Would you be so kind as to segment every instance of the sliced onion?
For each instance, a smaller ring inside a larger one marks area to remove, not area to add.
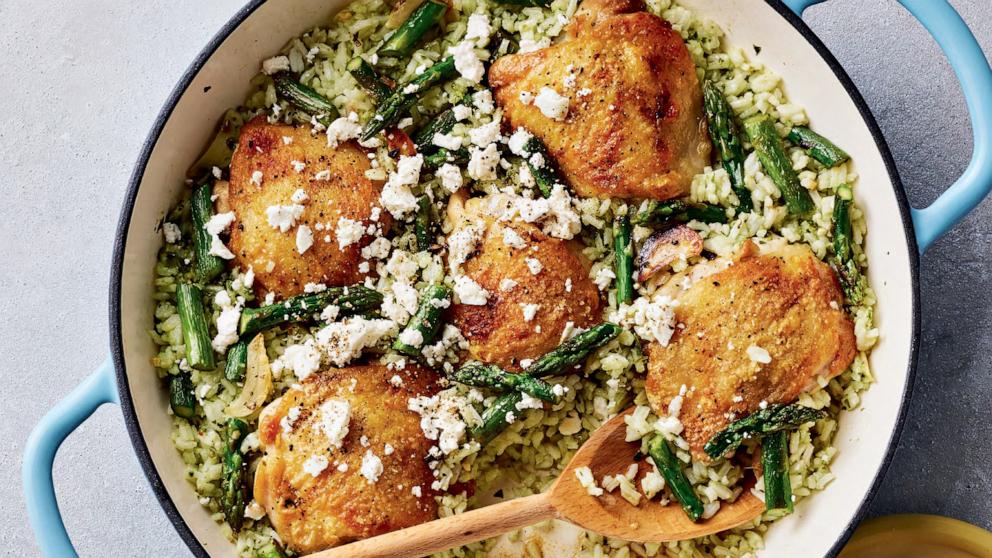
[[[673,228],[652,234],[644,244],[639,252],[639,274],[638,281],[645,281],[664,269],[670,266],[673,262],[682,257],[686,258],[700,254],[703,247],[703,241],[697,232],[684,225],[680,225]]]
[[[240,418],[252,415],[261,409],[272,389],[272,375],[269,361],[266,353],[263,335],[259,334],[253,338],[248,347],[246,362],[246,374],[243,388],[239,396],[226,407],[225,412],[228,416]]]

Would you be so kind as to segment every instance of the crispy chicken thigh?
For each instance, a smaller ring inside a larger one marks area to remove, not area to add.
[[[436,519],[437,507],[431,487],[433,477],[426,460],[431,444],[420,429],[420,416],[407,408],[410,397],[430,396],[437,392],[435,373],[411,364],[403,370],[392,370],[379,363],[317,372],[302,382],[299,389],[291,389],[262,410],[258,432],[264,454],[255,473],[254,498],[264,509],[283,542],[295,551],[305,554]],[[334,426],[343,405],[348,407],[347,433],[336,447],[333,434],[343,432]],[[400,385],[389,380],[396,374],[404,380]],[[374,483],[365,475],[379,472]]]
[[[590,264],[582,254],[580,242],[551,237],[534,225],[517,220],[503,221],[495,219],[484,208],[490,198],[474,198],[465,202],[456,194],[449,203],[448,218],[453,225],[452,236],[465,227],[476,227],[482,229],[477,249],[459,269],[490,293],[486,305],[452,304],[450,321],[458,327],[469,342],[469,358],[497,364],[511,370],[520,370],[520,361],[540,356],[557,346],[569,322],[578,327],[586,328],[597,323],[600,312],[599,290],[588,277]]]
[[[309,128],[267,123],[264,117],[257,117],[244,126],[230,166],[229,205],[236,217],[231,227],[230,249],[235,255],[235,262],[244,269],[252,266],[256,279],[256,291],[260,296],[272,291],[281,299],[301,293],[307,283],[323,283],[329,286],[352,284],[365,279],[358,269],[361,249],[373,239],[367,235],[341,249],[336,233],[339,217],[361,222],[364,226],[377,225],[387,228],[391,222],[388,212],[378,210],[381,184],[371,182],[364,173],[371,166],[365,152],[354,142],[343,143],[334,148],[329,147],[325,135],[312,135]],[[267,213],[270,207],[302,205],[303,212],[285,232],[270,225]],[[301,226],[308,227],[314,243],[301,254],[298,249],[297,238]],[[306,201],[299,202],[292,200],[298,189],[307,195]]]
[[[763,403],[790,403],[815,384],[817,376],[832,378],[845,370],[857,354],[853,323],[843,309],[843,296],[833,271],[805,246],[777,243],[758,248],[748,240],[733,260],[717,260],[703,264],[705,272],[688,271],[693,283],[677,297],[676,318],[679,325],[667,348],[653,342],[648,348],[649,368],[645,389],[652,407],[660,414],[667,415],[669,403],[686,387],[680,417],[684,427],[683,435],[697,459],[707,459],[702,450],[705,443],[729,423],[757,411]],[[681,289],[683,274],[669,280],[673,290]],[[762,364],[763,350],[767,351],[770,361]]]
[[[641,0],[585,0],[559,43],[533,52],[502,57],[494,62],[489,72],[489,83],[512,128],[523,127],[543,140],[571,186],[582,196],[667,199],[687,194],[693,176],[709,164],[710,146],[702,105],[702,95],[695,67],[681,36],[664,20],[646,12]],[[538,100],[531,100],[528,95],[538,96],[545,86],[570,99],[567,115],[558,121],[544,114]]]

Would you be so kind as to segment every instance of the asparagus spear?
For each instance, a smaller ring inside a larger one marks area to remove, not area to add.
[[[408,19],[392,34],[378,50],[378,55],[383,56],[401,58],[410,54],[419,42],[428,32],[434,26],[441,21],[448,7],[446,3],[433,0],[427,0],[412,12]]]
[[[392,90],[381,78],[371,65],[361,57],[355,57],[347,64],[347,69],[352,76],[356,81],[370,96],[378,102],[385,100],[388,96],[392,94]]]
[[[189,178],[196,179],[213,167],[224,168],[229,166],[241,127],[245,121],[243,117],[237,110],[229,109],[225,113],[218,128],[217,132],[210,144],[197,161],[190,168],[187,174]]]
[[[236,418],[230,418],[225,426],[225,446],[223,458],[221,506],[229,525],[236,531],[240,530],[244,520],[244,510],[246,502],[245,477],[246,469],[243,455],[240,450],[241,443],[248,432],[248,427],[246,423]]]
[[[617,282],[617,302],[629,304],[633,301],[634,283],[633,274],[634,266],[630,218],[625,214],[616,219],[614,223],[614,233],[613,238],[615,262],[615,271]]]
[[[778,187],[786,203],[790,214],[802,216],[807,215],[813,211],[814,207],[811,197],[801,183],[784,148],[776,130],[772,118],[766,115],[756,115],[744,121],[744,127],[765,172]]]
[[[699,520],[703,512],[702,502],[686,477],[682,468],[682,464],[672,451],[664,437],[657,434],[649,443],[648,452],[672,493],[674,497],[681,505],[687,516],[694,522]]]
[[[707,116],[710,135],[722,164],[730,178],[732,188],[740,201],[737,208],[739,212],[750,212],[753,208],[750,190],[746,187],[744,179],[744,154],[737,124],[733,117],[733,112],[719,88],[712,81],[706,81],[704,85],[704,105]]]
[[[462,148],[452,152],[446,149],[442,148],[432,154],[425,156],[423,164],[424,168],[431,170],[435,170],[446,163],[463,164],[469,160],[469,155],[468,151]]]
[[[621,327],[608,322],[604,322],[572,338],[538,359],[530,366],[526,368],[522,374],[534,378],[541,378],[557,374],[570,368],[585,359],[592,351],[606,343],[618,335]],[[502,432],[509,423],[506,419],[507,412],[516,412],[516,404],[522,400],[520,393],[514,390],[501,396],[482,414],[483,424],[473,429],[471,434],[483,445]]]
[[[418,151],[422,153],[434,151],[438,148],[433,145],[433,140],[436,134],[449,132],[457,122],[454,106],[452,106],[438,114],[418,131],[413,139]],[[472,102],[472,97],[469,91],[458,104],[470,106]]]
[[[383,297],[379,292],[361,285],[355,285],[347,287],[332,287],[318,293],[299,295],[283,302],[257,308],[244,309],[240,318],[239,333],[240,338],[250,339],[259,332],[283,323],[309,320],[315,314],[319,314],[327,305],[337,305],[340,309],[340,315],[359,314],[376,308],[382,303]]]
[[[543,142],[534,135],[525,144],[524,149],[527,154],[526,163],[543,197],[547,198],[550,196],[555,183],[560,182],[552,160]],[[539,159],[544,163],[540,165],[535,165],[532,161],[534,154],[540,155]]]
[[[415,219],[415,232],[418,251],[422,251],[429,250],[433,242],[431,203],[429,197],[425,195],[419,198],[417,204],[417,211]]]
[[[585,331],[566,341],[553,350],[538,359],[523,371],[534,378],[542,378],[560,373],[574,366],[585,359],[591,352],[615,338],[621,331],[620,327],[612,323],[604,322]]]
[[[787,136],[792,143],[800,146],[807,151],[809,155],[827,167],[832,167],[842,163],[850,159],[850,156],[843,150],[838,147],[825,137],[813,131],[807,127],[799,126],[794,126]]]
[[[186,354],[187,363],[192,367],[198,370],[212,370],[215,366],[214,355],[202,301],[202,295],[200,289],[191,283],[181,283],[177,285],[177,306],[180,318]]]
[[[683,223],[694,220],[706,223],[725,223],[729,220],[723,207],[709,204],[693,204],[680,200],[658,201],[653,200],[647,203],[646,208],[635,215],[631,220],[632,224],[644,226],[661,225],[668,226],[677,223]]]
[[[434,342],[441,325],[443,309],[449,306],[452,293],[450,288],[443,284],[432,284],[425,288],[421,295],[420,303],[416,313],[405,326],[404,332],[411,331],[419,332],[422,342],[416,346],[402,342],[403,334],[394,342],[393,349],[403,354],[415,357],[421,357],[423,347]]]
[[[851,244],[852,230],[852,226],[849,212],[851,204],[853,200],[853,192],[849,185],[845,184],[837,188],[835,199],[834,212],[833,244],[836,257],[843,262],[849,260],[852,256]]]
[[[318,118],[324,125],[340,116],[337,108],[326,98],[311,88],[297,81],[289,73],[281,72],[273,76],[275,88],[278,96],[283,98],[300,110]]]
[[[788,447],[788,433],[784,431],[779,431],[765,437],[762,441],[762,465],[764,480],[764,488],[765,506],[767,510],[784,509],[790,514],[793,510],[792,493],[789,472]]]
[[[854,257],[852,247],[852,227],[850,213],[850,208],[853,201],[853,190],[846,184],[838,187],[835,199],[834,211],[833,244],[835,255],[834,266],[836,270],[846,297],[851,304],[858,304],[862,301],[864,294],[864,281]]]
[[[196,401],[194,393],[194,388],[189,372],[180,372],[179,374],[171,376],[169,380],[170,405],[175,415],[188,419],[192,418],[195,414],[195,409]]]
[[[519,392],[514,391],[503,395],[496,399],[492,405],[482,413],[482,424],[471,429],[471,436],[482,445],[486,445],[506,428],[511,421],[507,415],[511,413],[514,421],[518,412],[516,405],[522,401],[523,397]]]
[[[227,353],[227,359],[225,367],[225,379],[232,381],[238,381],[243,380],[246,368],[248,347],[248,340],[242,339],[230,347]]]
[[[422,93],[443,80],[453,77],[457,73],[453,57],[450,56],[438,62],[408,83],[397,87],[395,91],[383,102],[379,106],[374,115],[365,126],[360,140],[366,141],[384,129],[395,124],[410,107],[415,103]]]
[[[561,398],[555,394],[552,385],[544,381],[525,374],[516,374],[508,372],[495,365],[489,364],[473,363],[461,367],[450,376],[453,381],[471,386],[489,388],[504,391],[514,391],[526,393],[538,399],[551,403],[557,403]]]
[[[212,188],[209,183],[204,183],[194,188],[191,199],[191,217],[193,228],[193,239],[195,259],[194,274],[196,280],[202,283],[209,282],[218,276],[224,269],[224,263],[222,259],[210,253],[212,238],[205,228],[213,213]]]
[[[714,436],[705,444],[704,449],[707,455],[714,459],[723,456],[736,449],[745,439],[796,428],[803,424],[824,418],[827,414],[821,410],[814,409],[797,404],[784,405],[780,404],[773,404],[731,424]]]

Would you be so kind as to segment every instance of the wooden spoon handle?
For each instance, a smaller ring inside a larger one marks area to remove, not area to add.
[[[501,534],[554,517],[555,511],[548,494],[543,493],[507,501],[459,514],[312,554],[307,558],[417,558]]]

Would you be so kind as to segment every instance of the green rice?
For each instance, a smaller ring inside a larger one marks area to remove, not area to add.
[[[524,414],[486,447],[468,441],[438,464],[438,487],[443,490],[460,483],[475,482],[479,496],[501,489],[507,498],[545,491],[589,434],[631,403],[638,405],[630,426],[644,436],[654,433],[655,417],[648,407],[643,387],[647,363],[635,334],[626,330],[589,359],[582,374],[562,378],[568,391],[559,404]],[[745,162],[746,184],[754,192],[755,210],[726,224],[689,223],[703,237],[706,250],[728,256],[746,239],[782,238],[808,244],[819,258],[828,257],[835,189],[843,183],[856,184],[857,174],[849,162],[827,170],[797,147],[788,152],[804,186],[817,206],[813,216],[801,221],[787,214],[776,186],[763,173],[753,153]],[[649,10],[671,22],[684,39],[701,75],[717,82],[740,118],[762,113],[775,117],[782,135],[793,125],[808,124],[805,109],[789,102],[779,77],[741,49],[725,43],[719,27],[670,0],[648,0]],[[302,72],[301,80],[332,100],[343,114],[354,111],[364,120],[374,107],[344,67],[353,56],[370,56],[386,32],[383,26],[390,9],[382,0],[356,2],[328,22],[290,42],[283,50],[294,72]],[[225,407],[237,396],[241,388],[223,378],[224,361],[213,372],[190,371],[199,405],[193,421],[174,416],[172,438],[186,466],[187,478],[203,504],[244,556],[251,556],[278,537],[266,519],[246,522],[247,527],[235,535],[226,524],[219,503],[223,447],[221,433]],[[873,324],[874,294],[869,290],[863,304],[852,309],[859,353],[849,370],[800,398],[803,405],[828,410],[830,418],[803,426],[790,435],[790,473],[794,495],[800,500],[827,486],[834,479],[829,467],[837,451],[832,444],[840,412],[858,407],[861,395],[873,381],[867,356],[879,335]],[[545,44],[558,35],[577,8],[578,0],[555,0],[549,8],[506,8],[484,0],[454,0],[454,9],[464,16],[392,71],[401,81],[415,75],[418,67],[432,64],[464,36],[467,13],[482,12],[498,27],[518,39]],[[163,247],[156,268],[154,329],[149,333],[160,348],[154,362],[161,378],[188,370],[175,302],[176,282],[189,276],[191,226],[188,203],[184,198],[166,218],[181,227],[181,241]],[[751,557],[763,548],[763,535],[777,515],[770,513],[746,527],[698,539],[661,544],[630,543],[587,533],[580,538],[580,557],[664,556],[686,558],[702,556]],[[685,440],[669,435],[686,465],[687,475],[710,513],[739,494],[743,470],[726,460],[709,467],[690,461]],[[631,209],[618,200],[577,199],[583,226],[584,254],[594,263],[590,274],[612,266],[612,215]],[[692,180],[691,199],[731,207],[737,202],[725,170],[709,168]],[[269,77],[259,74],[245,105],[246,112],[276,114],[289,123],[296,118],[291,107],[278,100]],[[459,78],[431,93],[411,112],[416,126],[465,93],[468,84]],[[228,272],[204,289],[212,325],[221,309],[211,302],[221,288],[250,302],[254,298],[237,271]],[[494,400],[492,395],[480,404],[478,393],[457,385],[441,393],[460,409],[469,426],[479,422],[478,410]],[[265,333],[269,357],[276,359],[287,346],[313,332],[305,328],[291,325]],[[446,278],[441,256],[422,253],[411,256],[421,286]],[[477,500],[457,492],[439,497],[439,513],[443,517],[477,506]],[[863,271],[868,267],[863,248],[866,225],[861,210],[852,207],[855,253]],[[492,539],[438,554],[447,557],[484,556],[495,543]],[[392,248],[415,252],[413,231],[408,226],[392,238]],[[292,373],[275,371],[275,398],[296,381]],[[456,125],[453,134],[463,134],[487,120],[476,119]],[[615,289],[609,288],[606,316],[617,309]],[[382,273],[374,286],[388,292],[392,278]],[[500,183],[475,183],[475,190],[493,193]],[[441,186],[433,178],[421,185],[441,197]],[[457,360],[457,339],[444,359],[449,364]],[[379,160],[387,171],[392,163],[381,148]],[[650,231],[637,227],[634,240],[643,240]],[[257,437],[249,435],[244,448],[257,448]],[[400,356],[387,353],[384,362],[398,362]],[[527,552],[540,556],[538,548],[528,542]],[[641,285],[640,294],[650,294],[654,287]],[[676,263],[677,271],[693,262]],[[490,118],[501,118],[499,109]]]

